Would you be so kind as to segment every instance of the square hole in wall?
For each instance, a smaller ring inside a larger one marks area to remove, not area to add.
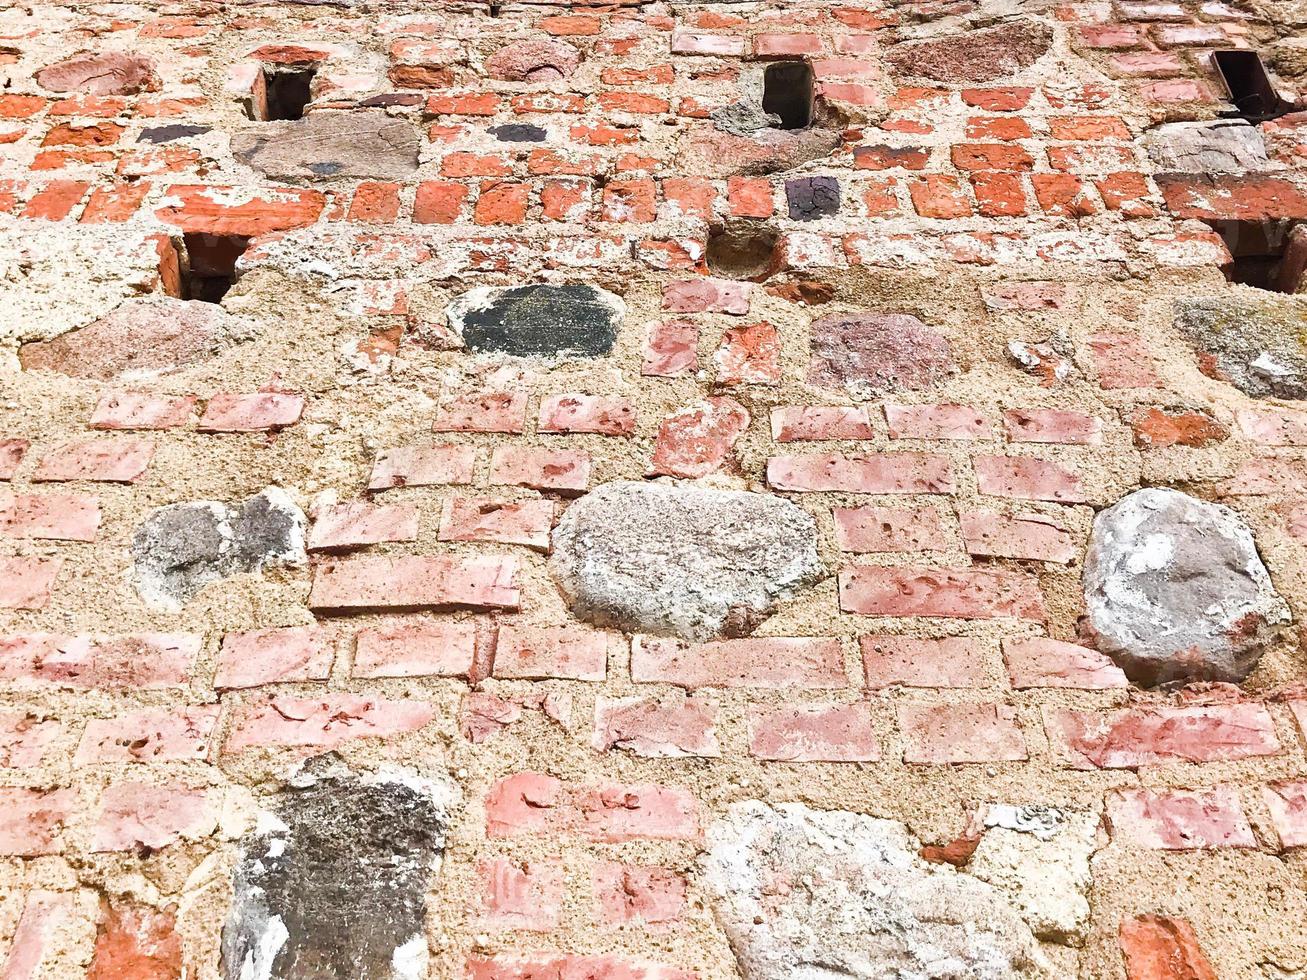
[[[259,121],[297,120],[303,118],[306,106],[312,101],[311,89],[317,70],[316,66],[299,66],[291,68],[277,67],[264,67],[256,82],[251,115]]]
[[[1228,97],[1235,107],[1237,115],[1252,122],[1266,121],[1291,111],[1294,107],[1280,96],[1258,52],[1246,49],[1215,50],[1211,55],[1212,62],[1225,87]]]
[[[812,67],[804,61],[785,61],[770,64],[764,69],[762,106],[765,112],[773,113],[780,117],[780,128],[791,130],[807,128],[813,122],[814,80]]]
[[[1301,232],[1290,218],[1259,221],[1213,221],[1207,223],[1222,237],[1233,258],[1222,270],[1229,281],[1271,291],[1295,293],[1302,275],[1302,248],[1305,241]]]
[[[250,239],[245,236],[186,233],[182,241],[184,254],[180,270],[181,298],[217,303],[222,299],[238,278],[236,262],[248,247]]]

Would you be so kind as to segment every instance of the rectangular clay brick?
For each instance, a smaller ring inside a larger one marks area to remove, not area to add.
[[[1079,553],[1079,549],[1061,523],[1053,518],[1031,513],[1008,516],[989,511],[967,510],[959,514],[963,539],[967,552],[972,555],[1045,561],[1063,564],[1071,562]]]
[[[903,758],[909,764],[953,764],[1027,760],[1028,754],[1015,709],[1006,705],[993,703],[938,705],[900,705],[898,709],[899,724],[905,743]]]
[[[750,755],[763,760],[787,762],[876,762],[881,758],[881,750],[874,733],[869,705],[860,704],[806,704],[775,707],[754,705],[749,707]]]
[[[1271,783],[1264,787],[1262,793],[1264,801],[1269,811],[1282,848],[1294,848],[1307,847],[1307,780],[1297,780]]]
[[[629,923],[656,925],[674,922],[680,918],[685,904],[687,889],[686,879],[674,870],[662,867],[628,864],[615,861],[600,861],[592,868],[591,881],[596,920],[609,928]]]
[[[368,490],[378,490],[409,486],[424,486],[472,483],[476,449],[470,446],[433,445],[400,447],[384,450],[377,456],[369,481]]]
[[[983,440],[993,438],[992,423],[982,412],[964,405],[948,404],[920,405],[887,404],[883,406],[891,439],[943,440]]]
[[[961,637],[930,639],[886,635],[870,634],[859,637],[866,686],[872,689],[880,689],[895,685],[925,688],[965,688],[985,686],[988,664],[993,658],[988,645],[976,639]]]
[[[868,506],[853,508],[833,508],[837,546],[842,550],[857,553],[904,553],[926,551],[946,551],[957,547],[956,537],[944,528],[940,513],[937,509],[928,506],[912,509],[906,508]]]
[[[774,489],[807,492],[849,492],[879,494],[900,493],[950,493],[954,491],[952,464],[946,457],[920,453],[896,453],[898,454],[773,456],[767,460],[767,481]]]
[[[716,706],[707,700],[673,695],[667,698],[647,697],[616,698],[600,697],[596,699],[594,731],[591,745],[598,751],[620,749],[645,758],[719,757],[721,753],[714,727],[717,715]]]
[[[443,503],[438,538],[442,541],[486,542],[523,545],[541,551],[547,551],[556,508],[555,501],[544,499],[531,499],[513,502],[487,498],[452,497]]]
[[[530,679],[561,678],[590,681],[603,681],[606,674],[609,633],[576,626],[544,627],[506,625],[500,627],[495,648],[493,676],[501,678]]]
[[[699,975],[691,971],[647,960],[609,954],[546,953],[481,955],[468,956],[464,980],[530,980],[534,978],[568,980],[583,978],[597,980],[699,980]]]
[[[786,406],[773,408],[771,412],[771,428],[773,439],[778,442],[853,440],[873,439],[875,433],[870,421],[867,408],[862,406]]]
[[[43,633],[0,636],[0,682],[21,688],[56,686],[77,689],[107,688],[150,689],[178,687],[186,684],[192,667],[199,654],[203,638],[193,634],[146,633],[112,637],[79,636]]]
[[[217,810],[210,792],[201,787],[178,782],[158,784],[141,781],[112,783],[101,794],[99,811],[92,824],[90,848],[92,852],[135,852],[160,850],[182,839],[194,840],[209,836],[217,827]]]
[[[541,403],[537,431],[543,433],[591,433],[610,436],[629,436],[635,432],[636,410],[625,398],[569,393],[546,396]]]
[[[476,625],[474,620],[437,619],[415,616],[395,620],[358,631],[352,673],[354,677],[371,678],[382,677],[467,676],[472,669],[476,645]]]
[[[122,391],[107,393],[100,398],[90,420],[90,427],[100,429],[155,430],[184,426],[192,418],[196,400],[194,396],[161,396]]]
[[[1014,442],[1095,445],[1101,444],[1101,419],[1079,412],[1056,409],[1014,409],[1003,413],[1004,424],[1008,439]]]
[[[299,421],[304,409],[304,397],[298,394],[274,392],[238,393],[221,392],[214,395],[208,402],[198,425],[198,432],[245,432],[277,430],[293,425]]]
[[[1045,727],[1050,742],[1065,765],[1078,769],[1130,769],[1173,762],[1205,763],[1277,755],[1282,751],[1271,715],[1263,704],[1245,702],[1225,705],[1186,707],[1140,706],[1105,712],[1045,709]]]
[[[258,747],[307,747],[330,750],[358,738],[392,738],[421,729],[435,716],[433,706],[417,699],[390,700],[370,695],[332,693],[313,698],[282,697],[240,705],[235,711],[232,726],[223,750],[227,755]]]
[[[485,801],[487,836],[494,838],[530,834],[577,835],[597,842],[614,843],[632,840],[693,840],[699,837],[699,806],[693,794],[683,788],[653,784],[569,784],[541,773],[523,772],[499,779],[488,791]]]
[[[1043,637],[1021,639],[1006,637],[1002,641],[1003,655],[1012,686],[1017,689],[1038,688],[1107,689],[1128,687],[1129,683],[1122,670],[1105,655],[1088,647]]]
[[[131,483],[138,479],[146,470],[154,454],[154,444],[149,440],[129,438],[102,438],[67,443],[41,457],[32,476],[33,481],[44,482],[86,481]]]
[[[218,658],[214,686],[220,690],[248,688],[271,683],[326,681],[335,654],[330,636],[313,625],[267,629],[227,634],[223,639]]]
[[[1229,786],[1218,786],[1205,790],[1156,790],[1144,788],[1115,790],[1106,795],[1106,813],[1113,837],[1150,849],[1177,850],[1223,847],[1253,848],[1257,845],[1235,789]]]
[[[93,718],[87,723],[73,760],[73,766],[134,762],[144,763],[209,760],[212,740],[222,708],[218,705],[201,705],[167,710],[147,709],[109,718]]]
[[[30,446],[30,440],[17,438],[0,439],[0,480],[8,481],[13,479]]]
[[[0,786],[0,855],[19,857],[32,857],[58,853],[63,850],[62,834],[78,801],[78,792],[73,789],[58,789],[48,790]]]
[[[63,565],[63,558],[30,558],[18,557],[10,558],[0,557],[0,609],[42,609],[48,604],[55,580]]]
[[[307,544],[309,550],[346,549],[371,544],[387,542],[416,541],[418,534],[418,510],[412,504],[390,504],[378,505],[360,501],[322,506],[316,509]]]
[[[1084,503],[1086,499],[1079,477],[1059,464],[1052,461],[1023,456],[977,456],[973,460],[980,492],[986,495],[1064,503]]]
[[[715,686],[773,688],[836,688],[846,686],[842,653],[838,639],[816,637],[754,637],[690,644],[663,637],[637,636],[632,639],[631,676],[635,682],[669,683],[688,688]]]
[[[1235,415],[1240,430],[1247,439],[1263,445],[1280,446],[1307,446],[1307,412],[1297,412],[1282,408],[1271,410],[1239,409]]]
[[[45,717],[39,712],[27,710],[0,712],[0,769],[15,769],[35,767],[43,764],[64,732],[64,725],[60,721]]]
[[[453,396],[441,402],[432,429],[437,432],[481,432],[519,434],[524,432],[528,398],[525,392],[480,392]]]
[[[586,453],[572,450],[544,449],[516,446],[498,446],[492,452],[490,482],[494,484],[518,485],[540,490],[574,493],[584,492],[589,486],[591,467],[590,456]]]
[[[968,619],[1013,618],[1042,621],[1047,617],[1037,578],[1021,572],[995,569],[935,568],[916,566],[852,566],[839,572],[840,609],[845,612],[868,615],[901,617],[924,616]]]
[[[486,556],[460,558],[441,556],[405,556],[393,558],[351,558],[324,562],[315,567],[308,605],[312,608],[327,610],[408,609],[455,607],[516,609],[521,595],[515,583],[517,572],[517,559]]]
[[[547,932],[557,927],[564,898],[564,866],[559,860],[544,860],[518,861],[503,857],[479,861],[477,871],[480,887],[480,908],[475,911],[471,921],[479,928]]]

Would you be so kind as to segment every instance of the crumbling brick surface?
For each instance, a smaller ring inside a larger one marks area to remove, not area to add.
[[[1002,4],[988,0],[213,3],[0,7],[0,975],[13,979],[369,976],[575,980],[753,980],[804,975],[1269,980],[1307,972],[1307,632],[1307,305],[1301,221],[1307,216],[1307,14],[1282,0]],[[1167,488],[1229,509],[1184,505],[1202,526],[1154,530],[1125,555],[1104,512],[1143,488]],[[1284,101],[1269,118],[1236,119],[1210,54],[1223,48],[1259,51]],[[763,70],[786,59],[808,64],[785,107],[812,122],[788,129]],[[795,863],[765,852],[778,827],[810,835]],[[758,893],[722,897],[723,868],[763,855],[740,874]],[[953,904],[893,902],[907,879]],[[384,865],[404,894],[387,909],[371,871]],[[327,942],[324,908],[351,918],[351,931]],[[870,937],[888,893],[895,940]]]

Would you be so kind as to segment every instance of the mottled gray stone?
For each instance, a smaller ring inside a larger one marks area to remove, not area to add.
[[[109,314],[85,326],[52,339],[24,344],[19,351],[20,363],[25,370],[48,370],[72,376],[108,380],[120,377],[146,377],[196,364],[256,335],[255,325],[223,310],[218,304],[156,296],[125,300]]]
[[[229,980],[417,980],[427,977],[426,896],[431,878],[441,863],[448,824],[447,809],[456,792],[447,781],[434,781],[396,770],[355,775],[334,754],[309,761],[284,789],[243,842],[235,873],[233,905],[222,938],[223,977]]]
[[[846,389],[857,398],[872,398],[884,392],[896,390],[917,390],[929,387],[957,370],[950,346],[944,336],[912,315],[893,313],[840,313],[821,317],[812,323],[809,383],[823,387]]]
[[[470,350],[481,352],[497,352],[518,356],[564,357],[569,356],[598,357],[610,352],[625,312],[625,305],[620,297],[597,287],[586,285],[547,285],[542,284],[502,288],[481,287],[466,291],[449,305],[447,313],[450,326]]]
[[[1249,396],[1266,398],[1307,399],[1307,301],[1289,296],[1266,294],[1254,297],[1246,294],[1176,300],[1175,325],[1198,352],[1203,373],[1229,382]]]
[[[281,178],[315,179],[325,177],[402,179],[416,172],[418,165],[419,139],[415,129],[408,121],[391,117],[380,111],[323,111],[310,112],[300,120],[260,123],[237,132],[231,139],[232,152],[237,159],[266,175]]]
[[[1202,680],[1242,681],[1291,619],[1287,605],[1276,591],[1259,556],[1250,530],[1232,510],[1170,489],[1149,488],[1131,493],[1095,517],[1083,573],[1088,625],[1098,648],[1117,662],[1131,679],[1144,684]]]
[[[1162,124],[1148,131],[1141,141],[1158,170],[1169,172],[1194,173],[1254,171],[1265,169],[1270,163],[1260,129],[1241,119],[1214,121],[1190,121]]]
[[[816,525],[806,512],[782,498],[762,494],[639,482],[615,482],[600,487],[570,506],[554,531],[551,570],[578,618],[626,630],[703,641],[722,635],[745,635],[772,612],[776,602],[825,574],[818,555]]]
[[[725,817],[710,828],[702,878],[746,980],[903,980],[907,978],[948,978],[952,980],[1034,980],[1053,977],[1027,925],[996,889],[948,866],[929,864],[918,856],[919,844],[900,823],[848,812],[816,810],[794,802],[771,807],[757,800],[733,804]]]
[[[161,506],[150,513],[134,535],[132,549],[136,588],[146,600],[171,610],[178,610],[209,583],[239,572],[259,572],[266,566],[277,564],[300,564],[306,560],[304,540],[306,521],[303,514],[284,491],[271,486],[239,504],[231,505],[215,501],[199,501]]]
[[[888,60],[899,74],[953,83],[962,82],[985,83],[1012,75],[1033,64],[1050,49],[1054,33],[1045,23],[1031,20],[1018,20],[988,28],[898,44],[889,51]]]

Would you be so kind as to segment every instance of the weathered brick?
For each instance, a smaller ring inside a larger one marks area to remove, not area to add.
[[[90,481],[132,483],[143,475],[154,455],[154,444],[148,440],[129,438],[107,438],[86,440],[65,444],[43,456],[38,462],[32,477],[33,481],[42,482]]]
[[[703,313],[708,312],[744,315],[749,312],[752,284],[705,277],[695,279],[670,282],[663,287],[663,310],[680,313]]]
[[[854,508],[834,508],[833,513],[837,546],[842,550],[859,553],[942,551],[951,550],[956,544],[955,537],[944,527],[939,511],[932,507],[908,508],[867,506]]]
[[[768,459],[767,478],[769,485],[780,490],[822,492],[848,492],[878,494],[897,493],[951,493],[955,489],[951,463],[947,457],[920,453],[894,453],[896,454],[775,456]]]
[[[698,805],[692,794],[683,789],[652,784],[606,784],[598,785],[566,784],[556,778],[525,771],[496,781],[487,794],[485,804],[488,837],[508,837],[531,833],[572,834],[605,843],[644,839],[696,839],[699,835]]]
[[[303,227],[314,223],[325,206],[325,196],[318,190],[279,188],[255,192],[243,188],[213,187],[202,185],[171,185],[155,212],[160,221],[179,227],[182,231],[226,235],[256,236],[270,232]]]
[[[1035,577],[1015,571],[959,568],[853,566],[839,572],[840,607],[844,612],[868,615],[901,617],[924,616],[968,619],[1013,618],[1043,621],[1046,617],[1042,593]]]
[[[1227,785],[1200,791],[1136,789],[1115,790],[1107,795],[1106,814],[1114,837],[1123,838],[1135,845],[1153,849],[1178,850],[1218,847],[1255,847],[1256,843],[1235,790]]]
[[[492,484],[518,485],[540,490],[570,493],[583,493],[589,486],[591,466],[590,456],[586,453],[572,450],[542,449],[515,446],[499,446],[492,452],[490,478]]]
[[[735,444],[747,429],[750,421],[748,412],[733,398],[713,397],[680,410],[667,416],[661,421],[655,443],[649,474],[689,478],[705,476],[733,462],[732,451]]]
[[[408,504],[392,504],[376,505],[358,501],[321,506],[314,511],[314,522],[310,530],[307,547],[311,550],[345,549],[383,542],[416,541],[418,533],[418,512],[415,506]]]
[[[476,452],[473,446],[409,446],[383,450],[376,458],[367,489],[378,490],[409,486],[425,486],[472,483]]]
[[[1127,980],[1219,980],[1203,952],[1192,927],[1187,921],[1158,915],[1142,915],[1121,921],[1119,929],[1119,941],[1125,956]]]
[[[873,634],[859,637],[866,687],[877,690],[896,685],[925,688],[966,688],[984,686],[986,679],[986,665],[991,656],[981,641],[963,637],[932,639]]]
[[[7,856],[30,857],[58,853],[63,849],[62,834],[77,804],[78,792],[72,789],[59,789],[49,790],[0,787],[0,853]]]
[[[691,689],[710,686],[776,688],[837,688],[846,685],[840,644],[837,640],[817,637],[768,637],[732,639],[694,645],[663,637],[637,636],[632,640],[631,677],[637,683],[668,683]]]
[[[886,403],[884,407],[890,437],[894,439],[949,440],[971,440],[992,438],[992,424],[981,412],[963,405],[900,405]]]
[[[779,335],[774,325],[763,321],[746,325],[729,327],[724,333],[713,360],[718,384],[727,385],[758,384],[778,384],[781,376]]]
[[[304,407],[304,397],[298,394],[271,392],[240,394],[221,392],[210,399],[198,424],[199,432],[243,432],[276,430],[293,425],[300,420]]]
[[[41,633],[0,636],[0,680],[21,689],[48,685],[79,689],[107,688],[148,689],[179,687],[186,683],[202,646],[199,635],[150,633],[112,637],[77,636]]]
[[[1089,338],[1089,344],[1100,387],[1110,390],[1128,388],[1146,388],[1158,386],[1160,381],[1154,369],[1152,356],[1139,337],[1126,333],[1096,333]]]
[[[1093,649],[1075,644],[1042,637],[1023,639],[1005,637],[1002,641],[1003,655],[1011,685],[1017,689],[1052,687],[1080,689],[1098,689],[1125,688],[1129,686],[1123,671],[1105,655]]]
[[[223,639],[217,662],[217,669],[213,683],[219,690],[247,688],[273,683],[296,681],[326,681],[334,656],[330,638],[316,627],[304,626],[267,629],[227,634]]]
[[[911,764],[952,764],[1026,760],[1029,756],[1014,707],[994,703],[962,703],[942,705],[899,705],[898,717],[905,744],[903,760]]]
[[[660,377],[675,377],[693,371],[697,365],[698,325],[691,321],[684,320],[652,321],[646,329],[644,355],[641,370],[642,375]]]
[[[393,558],[352,558],[324,562],[315,568],[308,605],[316,609],[405,609],[455,607],[515,609],[519,602],[519,590],[515,583],[518,565],[515,559],[486,556],[465,558],[438,556],[405,556]]]
[[[466,980],[568,980],[589,980],[698,980],[697,973],[654,962],[609,954],[600,955],[560,953],[506,954],[487,957],[480,955],[469,957],[466,966]]]
[[[0,534],[14,538],[29,538],[89,542],[95,540],[101,517],[98,497],[68,494],[0,495]]]
[[[547,550],[556,507],[552,500],[532,499],[514,502],[485,498],[450,497],[446,499],[442,508],[438,538],[442,541],[487,542],[522,545],[543,551]]]
[[[73,759],[73,766],[131,762],[208,761],[221,709],[217,704],[162,710],[147,709],[105,719],[93,718],[87,723]]]
[[[866,408],[859,406],[784,406],[771,409],[771,429],[773,439],[778,442],[809,441],[862,440],[873,438],[875,433]]]
[[[500,628],[496,645],[493,675],[502,678],[535,679],[558,678],[591,681],[604,681],[606,674],[609,634],[580,627],[522,627],[505,625]]]
[[[1246,702],[1224,705],[1185,707],[1138,706],[1105,713],[1071,710],[1045,709],[1045,727],[1050,741],[1065,764],[1077,769],[1129,769],[1172,762],[1204,763],[1276,755],[1281,751],[1273,720],[1264,705]]]
[[[196,400],[194,396],[159,396],[124,391],[107,393],[101,397],[90,419],[90,427],[100,429],[153,430],[179,427],[187,424],[192,418]]]
[[[437,432],[491,432],[517,434],[524,431],[527,408],[527,394],[519,392],[483,392],[454,396],[442,402],[432,429]]]
[[[562,863],[555,860],[518,862],[504,857],[481,861],[478,866],[481,889],[481,906],[474,921],[481,928],[547,932],[557,927],[563,902],[564,870]]]
[[[40,609],[48,605],[54,584],[63,564],[63,558],[48,558],[0,557],[0,609]]]
[[[1063,503],[1084,503],[1086,498],[1078,476],[1052,461],[1023,456],[976,456],[973,461],[981,494],[1021,499],[1049,501]]]
[[[64,732],[64,724],[31,711],[0,713],[0,769],[14,769],[34,767],[42,764]]]
[[[1282,848],[1307,847],[1307,780],[1273,782],[1262,789],[1263,799],[1269,811]]]
[[[209,794],[205,789],[184,784],[160,784],[141,782],[120,782],[108,786],[101,796],[99,812],[94,821],[90,849],[94,852],[159,850],[183,839],[198,839],[210,835],[217,825],[216,813]]]
[[[715,731],[716,707],[711,703],[694,697],[662,699],[638,696],[629,698],[600,697],[596,700],[593,747],[600,751],[623,749],[637,756],[649,758],[716,757],[721,754]]]
[[[596,919],[606,926],[618,926],[628,923],[655,925],[674,922],[680,918],[686,901],[687,883],[681,875],[668,868],[620,863],[615,861],[601,861],[594,866],[591,877]]]
[[[423,728],[435,715],[433,705],[417,700],[390,700],[373,696],[335,693],[314,698],[281,697],[242,705],[236,709],[223,752],[233,754],[250,749],[291,747],[331,750],[359,737],[392,739]]]
[[[875,762],[881,759],[881,750],[873,728],[869,706],[865,704],[806,704],[781,707],[751,706],[749,710],[750,755],[764,760],[787,762]]]
[[[411,617],[364,629],[357,634],[352,676],[365,678],[388,677],[467,676],[473,668],[476,650],[476,628],[473,620],[440,620],[423,617]]]
[[[613,436],[629,436],[635,432],[636,410],[625,398],[568,393],[549,396],[542,400],[537,431],[544,433],[591,433]]]
[[[1307,413],[1278,408],[1274,410],[1239,409],[1236,414],[1237,425],[1245,438],[1264,445],[1279,446],[1296,446],[1307,445]]]
[[[1015,409],[1004,412],[1004,423],[1008,438],[1014,442],[1096,445],[1101,443],[1101,419],[1079,412],[1055,409]]]
[[[0,440],[0,479],[5,481],[12,480],[30,447],[30,441],[26,439],[13,438]]]
[[[959,515],[964,544],[968,553],[973,555],[1066,563],[1071,562],[1080,551],[1070,535],[1056,519],[1036,514],[1003,515],[988,511],[966,510]]]

